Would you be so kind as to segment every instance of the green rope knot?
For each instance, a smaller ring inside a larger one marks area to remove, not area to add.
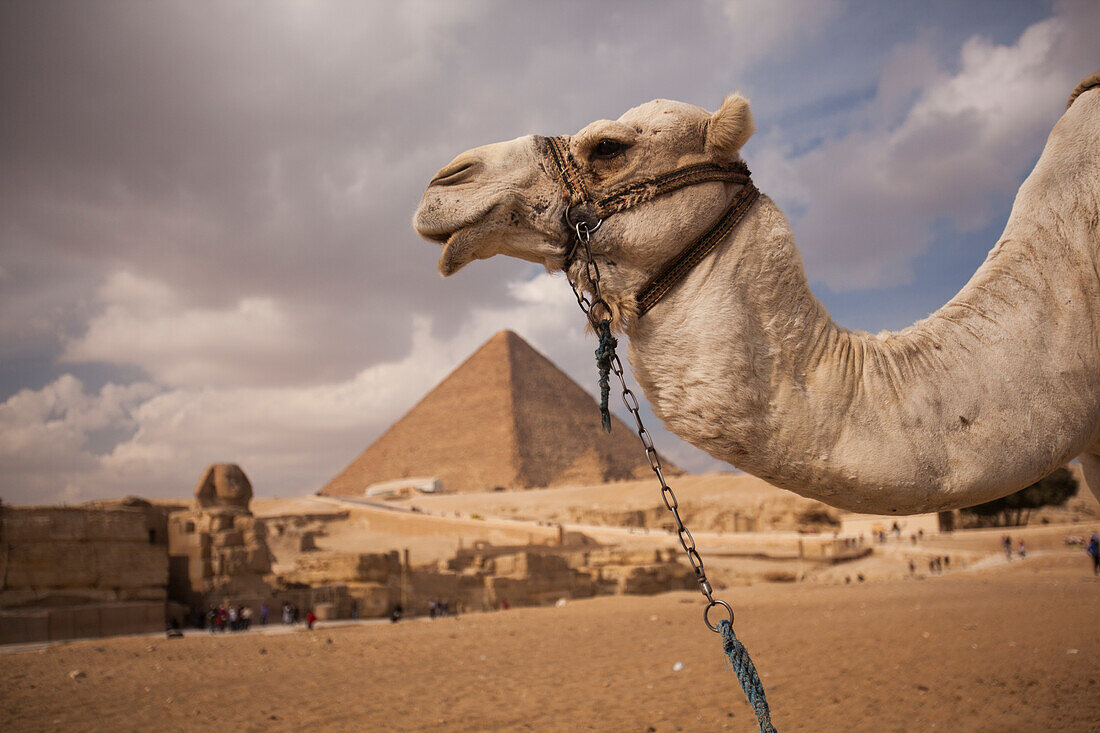
[[[609,374],[611,367],[611,360],[614,355],[618,340],[611,335],[609,320],[602,320],[594,326],[599,339],[598,345],[595,352],[599,375],[599,384],[601,396],[600,406],[601,424],[606,432],[611,433],[611,418],[609,410],[609,395],[610,391]]]
[[[717,628],[722,637],[723,649],[730,661],[740,684],[757,718],[761,733],[778,733],[770,721],[770,711],[762,683],[746,648],[737,638],[729,621],[723,620],[717,623]]]

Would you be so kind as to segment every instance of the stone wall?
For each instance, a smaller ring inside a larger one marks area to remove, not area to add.
[[[165,601],[168,576],[167,546],[150,535],[151,528],[146,512],[139,508],[23,507],[3,506],[0,510],[0,608],[11,608],[125,601]]]
[[[0,644],[35,642],[141,633],[161,631],[165,626],[165,603],[147,602],[106,603],[42,608],[28,608],[0,611]]]

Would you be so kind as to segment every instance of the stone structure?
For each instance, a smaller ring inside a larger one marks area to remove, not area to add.
[[[76,507],[0,507],[0,643],[23,642],[159,630],[164,627],[168,577],[168,552],[163,530],[163,512],[143,500],[129,499],[104,506]]]
[[[195,489],[195,499],[192,510],[171,514],[168,524],[168,548],[170,559],[170,593],[174,600],[196,607],[227,599],[266,598],[272,592],[266,578],[271,572],[271,555],[268,549],[264,524],[253,516],[249,508],[253,488],[244,473],[237,464],[216,464],[207,468]]]
[[[310,591],[303,601],[316,605],[323,596],[326,617],[347,617],[353,607],[361,618],[384,616],[398,603],[410,614],[427,613],[431,601],[446,602],[455,611],[491,610],[506,603],[511,606],[546,605],[562,598],[573,599],[605,594],[647,594],[697,587],[693,572],[670,550],[631,552],[600,546],[578,533],[569,533],[570,542],[557,545],[494,546],[479,541],[473,548],[461,548],[450,561],[413,568],[407,552],[402,559],[396,551],[371,554],[317,552],[300,555],[293,571],[279,577],[284,590],[278,593],[294,602],[292,593]]]
[[[641,477],[651,473],[634,431],[615,417],[610,435],[601,429],[598,408],[592,397],[513,331],[501,331],[491,338],[319,492],[325,495],[361,496],[369,485],[416,476],[437,476],[446,492],[593,484]],[[666,461],[665,474],[679,473]]]

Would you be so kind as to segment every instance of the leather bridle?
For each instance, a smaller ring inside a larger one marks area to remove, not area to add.
[[[592,197],[583,172],[570,151],[567,137],[535,137],[536,146],[549,161],[561,187],[566,206],[565,221],[575,236],[566,256],[563,269],[568,270],[582,242],[587,265],[591,270],[591,257],[587,247],[588,237],[598,229],[607,217],[688,186],[717,181],[741,184],[740,190],[713,225],[684,250],[642,288],[637,297],[637,317],[641,317],[652,308],[695,266],[705,258],[742,220],[759,195],[759,191],[752,183],[749,170],[743,162],[720,163],[708,162],[692,164],[646,179],[615,188],[599,198]]]

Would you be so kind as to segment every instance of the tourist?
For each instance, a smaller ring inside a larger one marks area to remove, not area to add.
[[[317,617],[312,609],[310,609],[307,614],[306,617],[307,626],[308,630],[312,631],[315,622]]]
[[[206,619],[209,626],[210,633],[213,634],[216,632],[217,626],[218,613],[216,608],[212,603],[209,610],[207,613]]]
[[[1007,560],[1011,561],[1012,555],[1012,544],[1011,539],[1009,535],[1005,535],[1002,539],[1003,548],[1006,556]]]
[[[253,614],[252,608],[249,606],[243,606],[239,612],[239,616],[242,630],[248,631],[250,627]]]
[[[392,610],[391,615],[391,622],[395,623],[402,617],[403,611],[401,604],[395,604]]]
[[[228,612],[228,625],[229,631],[237,631],[239,627],[239,619],[237,607],[230,605]]]
[[[1086,548],[1086,552],[1092,559],[1094,570],[1094,575],[1100,575],[1100,535],[1094,532],[1090,537],[1089,541]]]
[[[268,603],[264,602],[261,607],[260,614],[261,625],[266,627],[270,609]]]
[[[1025,543],[1023,539],[1021,539],[1018,544],[1018,553],[1021,559],[1026,557],[1026,552]]]
[[[291,606],[289,602],[285,602],[283,605],[282,616],[282,620],[285,625],[289,625],[292,624],[293,620],[291,609]]]

